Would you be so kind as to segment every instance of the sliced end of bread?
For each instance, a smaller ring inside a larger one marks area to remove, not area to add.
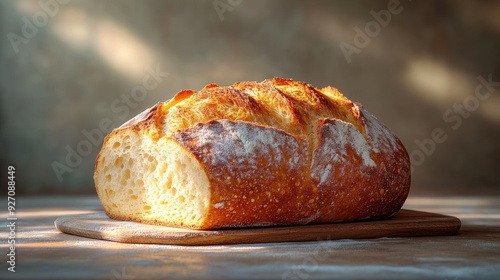
[[[124,128],[116,131],[106,138],[106,142],[96,161],[96,172],[94,176],[97,192],[106,213],[112,218],[156,224],[196,228],[201,228],[207,215],[210,200],[209,181],[201,165],[190,152],[172,140],[165,138],[153,139],[146,134],[142,134],[128,128]]]

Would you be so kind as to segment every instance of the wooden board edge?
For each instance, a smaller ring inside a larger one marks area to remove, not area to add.
[[[149,236],[125,236],[118,234],[114,231],[100,232],[89,230],[76,229],[68,224],[72,219],[80,217],[89,217],[97,213],[66,216],[58,217],[54,223],[56,228],[61,232],[73,235],[123,243],[146,244],[185,245],[195,246],[206,245],[245,244],[285,242],[296,242],[345,239],[368,239],[385,237],[445,236],[458,234],[461,227],[461,221],[457,217],[434,213],[403,209],[392,218],[384,220],[326,224],[298,226],[290,226],[259,228],[259,233],[255,234],[255,228],[210,230],[196,231],[191,234],[184,234],[174,233],[165,238],[153,238]],[[397,227],[398,223],[404,223],[404,219],[420,216],[427,218],[432,217],[436,221],[430,222],[422,222],[420,226],[416,223],[410,228]],[[393,228],[383,230],[378,236],[374,237],[371,231],[380,229],[377,223],[394,224]],[[366,230],[354,233],[348,227],[358,227],[362,223]],[[429,231],[429,226],[432,226],[432,231]]]

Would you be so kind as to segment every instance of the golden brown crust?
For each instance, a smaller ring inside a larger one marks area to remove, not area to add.
[[[167,136],[180,144],[193,154],[203,167],[210,183],[211,200],[206,220],[200,229],[227,227],[319,223],[356,220],[391,216],[401,208],[409,192],[410,182],[409,157],[401,141],[376,119],[359,105],[349,100],[334,88],[327,87],[320,90],[308,84],[287,79],[276,78],[260,82],[240,82],[226,88],[212,83],[199,91],[186,90],[179,92],[170,102],[160,103],[124,125],[119,129],[132,129],[140,133],[147,133],[154,139]]]
[[[174,133],[173,138],[192,152],[206,170],[211,186],[211,200],[208,218],[204,223],[205,228],[245,226],[255,225],[293,224],[304,218],[310,216],[314,210],[313,206],[304,201],[312,190],[311,185],[305,176],[307,170],[306,141],[271,127],[266,127],[245,122],[236,122],[224,120],[201,123],[192,128]]]

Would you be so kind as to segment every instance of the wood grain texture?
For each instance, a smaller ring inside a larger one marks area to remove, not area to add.
[[[370,238],[451,235],[457,234],[461,226],[461,221],[455,217],[432,213],[403,209],[392,218],[384,220],[299,226],[251,228],[216,230],[195,230],[143,224],[133,222],[113,220],[107,217],[104,212],[78,215],[63,216],[56,219],[55,226],[61,232],[79,236],[125,243],[167,244],[176,245],[209,245],[263,243],[280,242]]]

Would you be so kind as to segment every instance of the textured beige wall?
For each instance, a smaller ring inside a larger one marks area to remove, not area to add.
[[[3,171],[9,163],[17,167],[18,191],[37,193],[93,192],[93,163],[101,144],[100,135],[160,100],[166,100],[183,88],[199,89],[209,82],[228,85],[241,80],[262,80],[273,76],[289,77],[319,86],[333,85],[353,100],[360,102],[398,135],[413,155],[413,193],[485,193],[500,192],[500,84],[484,86],[484,80],[500,81],[500,1],[253,1],[247,0],[183,1],[11,1],[0,1],[0,160]],[[69,149],[85,154],[80,158],[68,157]],[[59,177],[54,170],[54,164],[59,169]]]

